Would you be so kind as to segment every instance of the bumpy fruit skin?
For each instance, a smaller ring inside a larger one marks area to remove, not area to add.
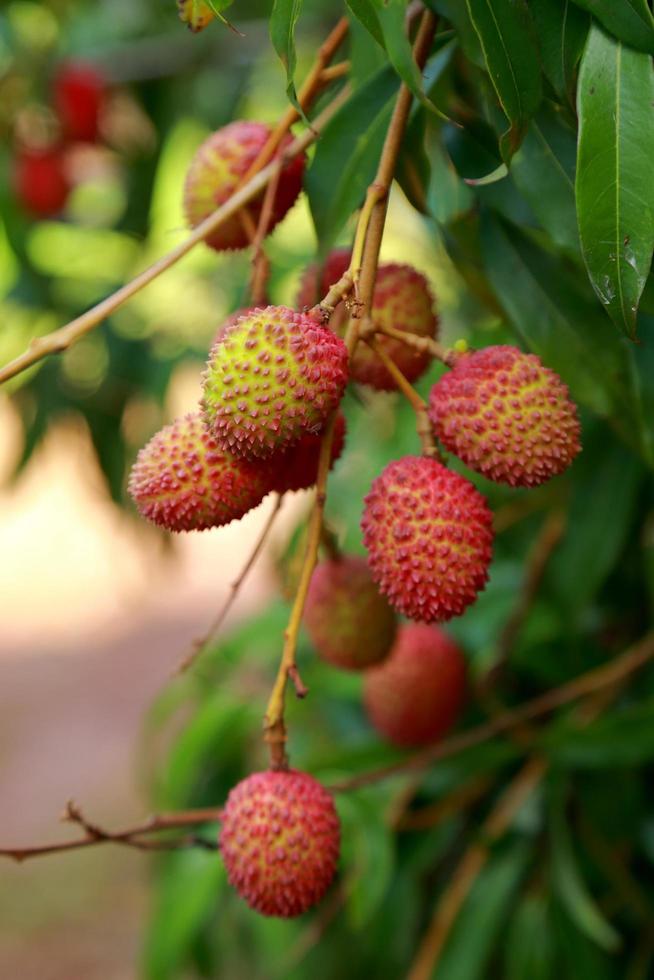
[[[425,277],[411,266],[393,263],[379,265],[373,299],[371,314],[374,323],[432,339],[437,335],[438,320],[434,312],[434,300]],[[350,252],[346,250],[334,250],[325,263],[319,290],[317,286],[317,269],[311,265],[304,274],[297,299],[299,309],[313,306],[343,274],[349,266]],[[379,359],[366,344],[358,344],[350,368],[351,379],[379,390],[395,390],[397,385]],[[379,343],[411,382],[423,374],[432,361],[428,352],[420,352],[396,339],[378,336]],[[348,311],[342,302],[337,307],[330,321],[331,328],[341,336],[344,332],[348,319]]]
[[[219,326],[215,334],[211,346],[210,350],[221,341],[231,326],[238,322],[241,317],[246,316],[255,311],[258,308],[253,306],[240,308],[229,315]]]
[[[460,357],[451,371],[445,374],[432,389],[429,401],[429,415],[437,435],[445,447],[464,461],[468,466],[492,480],[518,487],[531,487],[539,485],[564,471],[580,451],[580,428],[576,407],[569,397],[568,389],[556,374],[544,366],[536,355],[524,353],[512,346],[492,346]]]
[[[101,114],[106,94],[106,84],[104,78],[94,66],[80,62],[76,63],[71,62],[61,66],[54,80],[53,89],[53,97],[54,107],[66,139],[75,141],[94,142],[98,137]]]
[[[14,164],[14,185],[18,199],[23,207],[35,217],[45,218],[58,214],[65,205],[70,189],[70,184],[66,173],[64,155],[59,147],[42,149],[30,149],[24,148],[18,151]]]
[[[190,414],[161,429],[139,453],[130,475],[128,489],[143,517],[162,527],[175,532],[207,529],[228,524],[259,504],[268,490],[270,476],[266,468],[225,454],[207,431],[199,415]]]
[[[391,608],[379,592],[373,580],[364,557],[346,555],[339,559],[321,562],[314,570],[305,606],[304,621],[311,640],[321,658],[335,666],[349,670],[362,670],[382,661],[389,653],[396,633],[396,618]]]
[[[271,131],[267,125],[257,122],[235,121],[217,131],[201,144],[190,165],[185,182],[184,209],[189,223],[193,228],[231,196],[265,144]],[[305,160],[304,155],[299,155],[287,164],[282,171],[274,201],[271,218],[267,233],[284,217],[301,192]],[[251,243],[237,214],[225,223],[204,241],[215,250],[246,248]],[[263,201],[263,193],[246,207],[255,225],[258,223]],[[282,153],[293,140],[288,134],[281,143],[277,153]]]
[[[363,539],[368,552],[368,561],[375,581],[397,611],[419,622],[443,622],[461,614],[474,600],[487,581],[492,545],[492,515],[484,498],[470,482],[432,458],[407,456],[389,464],[375,480],[366,499],[362,521]]]
[[[304,434],[297,444],[284,451],[273,454],[268,460],[272,474],[272,484],[271,489],[281,494],[303,490],[315,485],[317,477],[319,458],[322,440],[322,432],[315,434]],[[336,419],[331,452],[330,469],[339,458],[344,447],[346,430],[346,420],[340,412]]]
[[[440,739],[452,728],[460,713],[466,694],[466,667],[462,652],[456,643],[440,628],[423,624],[409,624],[401,627],[390,655],[384,663],[366,672],[363,687],[363,698],[365,709],[372,724],[382,735],[394,744],[405,747],[427,745]]]
[[[258,772],[248,777],[230,791],[224,811],[219,843],[229,880],[251,908],[267,916],[293,917],[302,914],[321,900],[333,879],[339,855],[340,827],[332,797],[317,781],[306,773],[291,770]]]
[[[340,401],[347,379],[347,351],[342,340],[314,319],[286,308],[269,306],[240,318],[226,330],[221,340],[212,349],[204,377],[202,406],[205,422],[225,451],[247,458],[264,458],[299,441],[305,433],[316,433],[322,429],[328,416]]]

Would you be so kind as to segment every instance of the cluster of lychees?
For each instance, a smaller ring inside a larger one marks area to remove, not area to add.
[[[52,108],[54,116],[54,126],[30,127],[29,131],[19,132],[13,165],[13,179],[17,197],[22,206],[37,218],[45,218],[58,214],[65,205],[72,187],[69,158],[71,148],[80,143],[94,143],[98,140],[102,115],[107,96],[107,84],[102,74],[95,66],[82,62],[66,62],[59,67],[52,81]]]
[[[376,478],[365,501],[362,529],[367,558],[334,555],[316,567],[307,600],[304,620],[318,654],[336,667],[364,671],[364,704],[372,724],[395,745],[424,745],[440,738],[455,723],[465,696],[465,662],[462,652],[438,625],[464,612],[486,585],[492,549],[492,515],[484,498],[472,483],[429,454],[396,459]],[[172,531],[200,530],[238,520],[270,491],[281,493],[310,486],[316,481],[321,433],[340,403],[348,380],[380,390],[394,390],[397,382],[371,348],[360,343],[350,359],[342,338],[349,315],[341,302],[327,324],[311,310],[350,265],[349,252],[333,252],[321,270],[311,266],[303,278],[296,310],[281,306],[247,309],[229,318],[218,331],[203,378],[203,396],[198,411],[165,427],[140,451],[128,486],[143,516]],[[535,357],[507,345],[447,356],[449,369],[431,390],[428,413],[435,437],[474,471],[512,486],[535,486],[565,470],[580,448],[577,413],[561,380]],[[339,824],[331,797],[311,776],[294,771],[253,774],[232,790],[226,805],[220,843],[230,880],[253,908],[265,914],[298,915],[321,898],[334,875],[338,852]],[[438,323],[425,277],[407,265],[381,264],[370,313],[382,349],[410,382],[423,374],[431,362],[429,344],[415,343],[415,338],[435,339]],[[214,134],[200,147],[187,176],[185,200],[189,222],[195,226],[231,196],[266,142],[270,130],[261,124],[236,122]],[[283,217],[301,190],[304,159],[299,156],[282,170],[267,232]],[[247,246],[247,224],[235,216],[207,240],[215,250]],[[343,449],[345,422],[338,414],[332,462]],[[249,205],[251,223],[261,220],[262,199]],[[397,332],[412,336],[414,344],[398,340]],[[398,625],[398,613],[414,622]]]

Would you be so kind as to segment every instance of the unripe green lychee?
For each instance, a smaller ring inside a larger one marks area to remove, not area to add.
[[[466,687],[466,666],[462,652],[456,643],[440,628],[423,624],[409,624],[400,627],[389,657],[381,664],[365,673],[363,688],[364,707],[372,724],[385,738],[399,746],[420,746],[435,742],[448,732],[456,722],[465,699]]]
[[[511,346],[492,346],[459,357],[454,366],[432,389],[429,401],[429,415],[437,435],[445,447],[473,469],[493,480],[514,486],[533,487],[565,471],[580,450],[580,429],[576,407],[569,397],[568,389],[556,374],[544,366],[536,355],[526,354]]]
[[[425,277],[411,266],[394,263],[383,263],[378,268],[371,313],[373,323],[432,339],[436,336],[438,321],[433,309],[434,301]],[[297,308],[312,307],[325,295],[330,285],[338,281],[349,266],[350,252],[346,250],[334,250],[328,257],[324,265],[320,285],[317,284],[317,270],[315,265],[308,268],[303,277],[297,299]],[[365,343],[359,343],[350,364],[351,380],[382,390],[394,390],[398,386],[379,359]],[[396,339],[378,335],[376,339],[410,382],[424,374],[431,361],[431,355],[425,351],[419,351]],[[330,320],[330,327],[340,335],[344,333],[349,317],[345,303],[339,303]]]
[[[333,879],[339,855],[340,825],[331,795],[312,777],[302,771],[260,771],[241,781],[230,792],[224,809],[219,843],[229,880],[250,907],[266,916],[292,917],[302,914],[321,900]]]
[[[171,531],[201,530],[226,524],[241,517],[248,511],[259,504],[269,489],[270,475],[266,466],[235,458],[223,452],[205,427],[200,416],[190,414],[161,429],[140,451],[131,471],[128,489],[142,515],[154,523]]]
[[[375,585],[365,559],[359,556],[345,555],[340,558],[321,562],[314,571],[306,601],[304,616],[305,625],[318,654],[324,659],[335,666],[351,670],[361,670],[384,659],[389,654],[396,630],[396,616]]]
[[[193,228],[229,199],[256,159],[271,133],[270,127],[260,122],[235,121],[215,132],[202,143],[191,162],[186,178],[184,192],[184,209],[189,223]],[[293,204],[301,191],[305,157],[302,153],[290,161],[283,168],[275,195],[270,222],[266,234],[282,219]],[[250,243],[248,235],[237,213],[225,222],[205,240],[208,245],[217,250],[246,248]],[[256,228],[261,214],[264,191],[245,208]],[[276,155],[283,153],[293,140],[288,133],[281,142]]]
[[[323,432],[315,434],[304,434],[296,444],[285,450],[275,453],[266,460],[272,475],[272,490],[282,494],[307,489],[316,483]],[[330,460],[330,469],[339,458],[345,444],[346,422],[344,416],[340,413],[336,417]]]
[[[397,611],[419,622],[443,622],[461,614],[474,600],[487,581],[493,535],[491,513],[484,498],[471,483],[432,458],[407,456],[389,464],[374,481],[367,496],[361,525],[371,571],[382,592]]]
[[[266,457],[299,441],[304,433],[318,433],[340,400],[347,380],[347,351],[342,340],[314,319],[284,307],[268,306],[241,317],[227,329],[221,341],[212,349],[204,376],[202,405],[205,422],[225,451],[247,458]]]

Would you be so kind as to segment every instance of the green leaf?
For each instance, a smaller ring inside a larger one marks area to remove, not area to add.
[[[419,101],[435,114],[443,119],[447,118],[426,95],[422,74],[415,62],[411,42],[406,32],[405,24],[407,0],[373,0],[375,9],[383,37],[384,44],[389,60],[401,79]]]
[[[333,118],[325,129],[318,144],[314,158],[305,178],[305,186],[318,239],[323,255],[331,247],[352,213],[361,203],[367,187],[374,176],[392,106],[391,101],[400,83],[392,69],[386,67],[377,73],[364,85],[359,88]]]
[[[541,894],[523,896],[517,906],[507,935],[504,980],[550,980],[554,975],[554,948],[546,898]]]
[[[605,769],[614,766],[631,767],[650,763],[654,756],[654,700],[650,699],[645,702],[615,711],[582,728],[569,720],[546,733],[543,746],[550,758],[560,765],[582,769]]]
[[[577,66],[583,50],[590,24],[590,18],[569,0],[531,0],[529,7],[537,31],[544,73],[558,95],[573,106]]]
[[[578,868],[569,831],[564,812],[563,801],[558,800],[550,824],[551,831],[552,877],[553,888],[562,904],[581,932],[603,949],[610,951],[618,949],[621,943],[620,936],[602,914],[588,891]]]
[[[539,105],[542,94],[538,50],[528,9],[524,0],[467,0],[468,9],[482,46],[489,74],[503,110],[510,123],[510,129],[500,138],[500,148],[503,160],[508,164],[524,138],[529,120]]]
[[[337,801],[343,827],[342,859],[345,877],[346,907],[349,920],[355,929],[360,930],[369,923],[385,897],[394,869],[395,859],[392,833],[386,824],[383,803],[378,792],[368,790],[340,796]]]
[[[296,65],[295,30],[303,5],[303,0],[274,0],[273,8],[270,16],[269,29],[272,43],[286,71],[287,85],[286,89],[287,95],[294,106],[304,115],[298,101],[294,81]]]
[[[654,158],[654,75],[650,58],[624,47],[596,27],[592,28],[581,64],[578,91],[579,136],[576,187],[578,220],[583,255],[593,287],[614,323],[631,339],[635,339],[637,308],[650,268],[654,244],[654,183],[651,178],[651,163]]]
[[[436,980],[482,980],[489,976],[488,967],[494,944],[507,917],[509,904],[513,899],[532,852],[530,841],[519,840],[503,852],[492,858],[478,877],[457,919],[434,976]]]
[[[349,75],[354,88],[358,88],[363,84],[377,71],[384,66],[387,62],[380,29],[378,39],[374,29],[369,28],[364,21],[355,14],[355,8],[350,4],[351,13],[349,20],[349,41],[350,71]],[[363,0],[364,4],[369,0]]]
[[[593,14],[606,30],[625,43],[636,49],[654,55],[654,20],[646,0],[573,0],[577,5]]]
[[[347,5],[352,13],[379,45],[384,46],[384,39],[383,34],[373,0],[346,0]]]
[[[557,245],[579,255],[579,236],[576,217],[574,184],[576,145],[576,137],[553,112],[544,110],[532,122],[522,145],[513,160],[511,171],[514,182],[543,227]]]

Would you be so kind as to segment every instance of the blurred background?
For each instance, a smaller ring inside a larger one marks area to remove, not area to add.
[[[196,407],[202,362],[219,323],[246,298],[249,258],[197,249],[73,348],[15,378],[0,391],[0,792],[0,840],[4,846],[54,841],[69,832],[57,822],[66,800],[72,797],[102,823],[127,823],[152,808],[138,749],[144,716],[199,634],[203,633],[265,520],[270,500],[233,527],[170,540],[143,526],[125,499],[126,473],[139,447],[163,424]],[[286,107],[285,78],[267,40],[267,3],[241,2],[236,16],[241,38],[217,22],[195,37],[178,22],[174,3],[139,0],[20,2],[5,3],[0,15],[0,360],[3,364],[22,351],[31,337],[62,326],[183,239],[182,187],[187,164],[204,136],[233,117],[274,121]],[[121,980],[135,975],[147,913],[148,861],[137,853],[104,847],[0,869],[0,976],[28,980]],[[430,276],[448,332],[457,334],[462,314],[456,274],[399,191],[393,201],[384,257],[403,258],[410,249],[413,263]],[[292,303],[301,270],[317,247],[304,198],[271,237],[272,300]],[[262,558],[232,611],[233,621],[260,607],[276,591],[271,556]],[[299,36],[300,75],[331,21],[328,2],[311,4]],[[307,501],[297,495],[286,504],[271,544],[279,552]],[[67,124],[60,100],[77,85],[82,117]]]

